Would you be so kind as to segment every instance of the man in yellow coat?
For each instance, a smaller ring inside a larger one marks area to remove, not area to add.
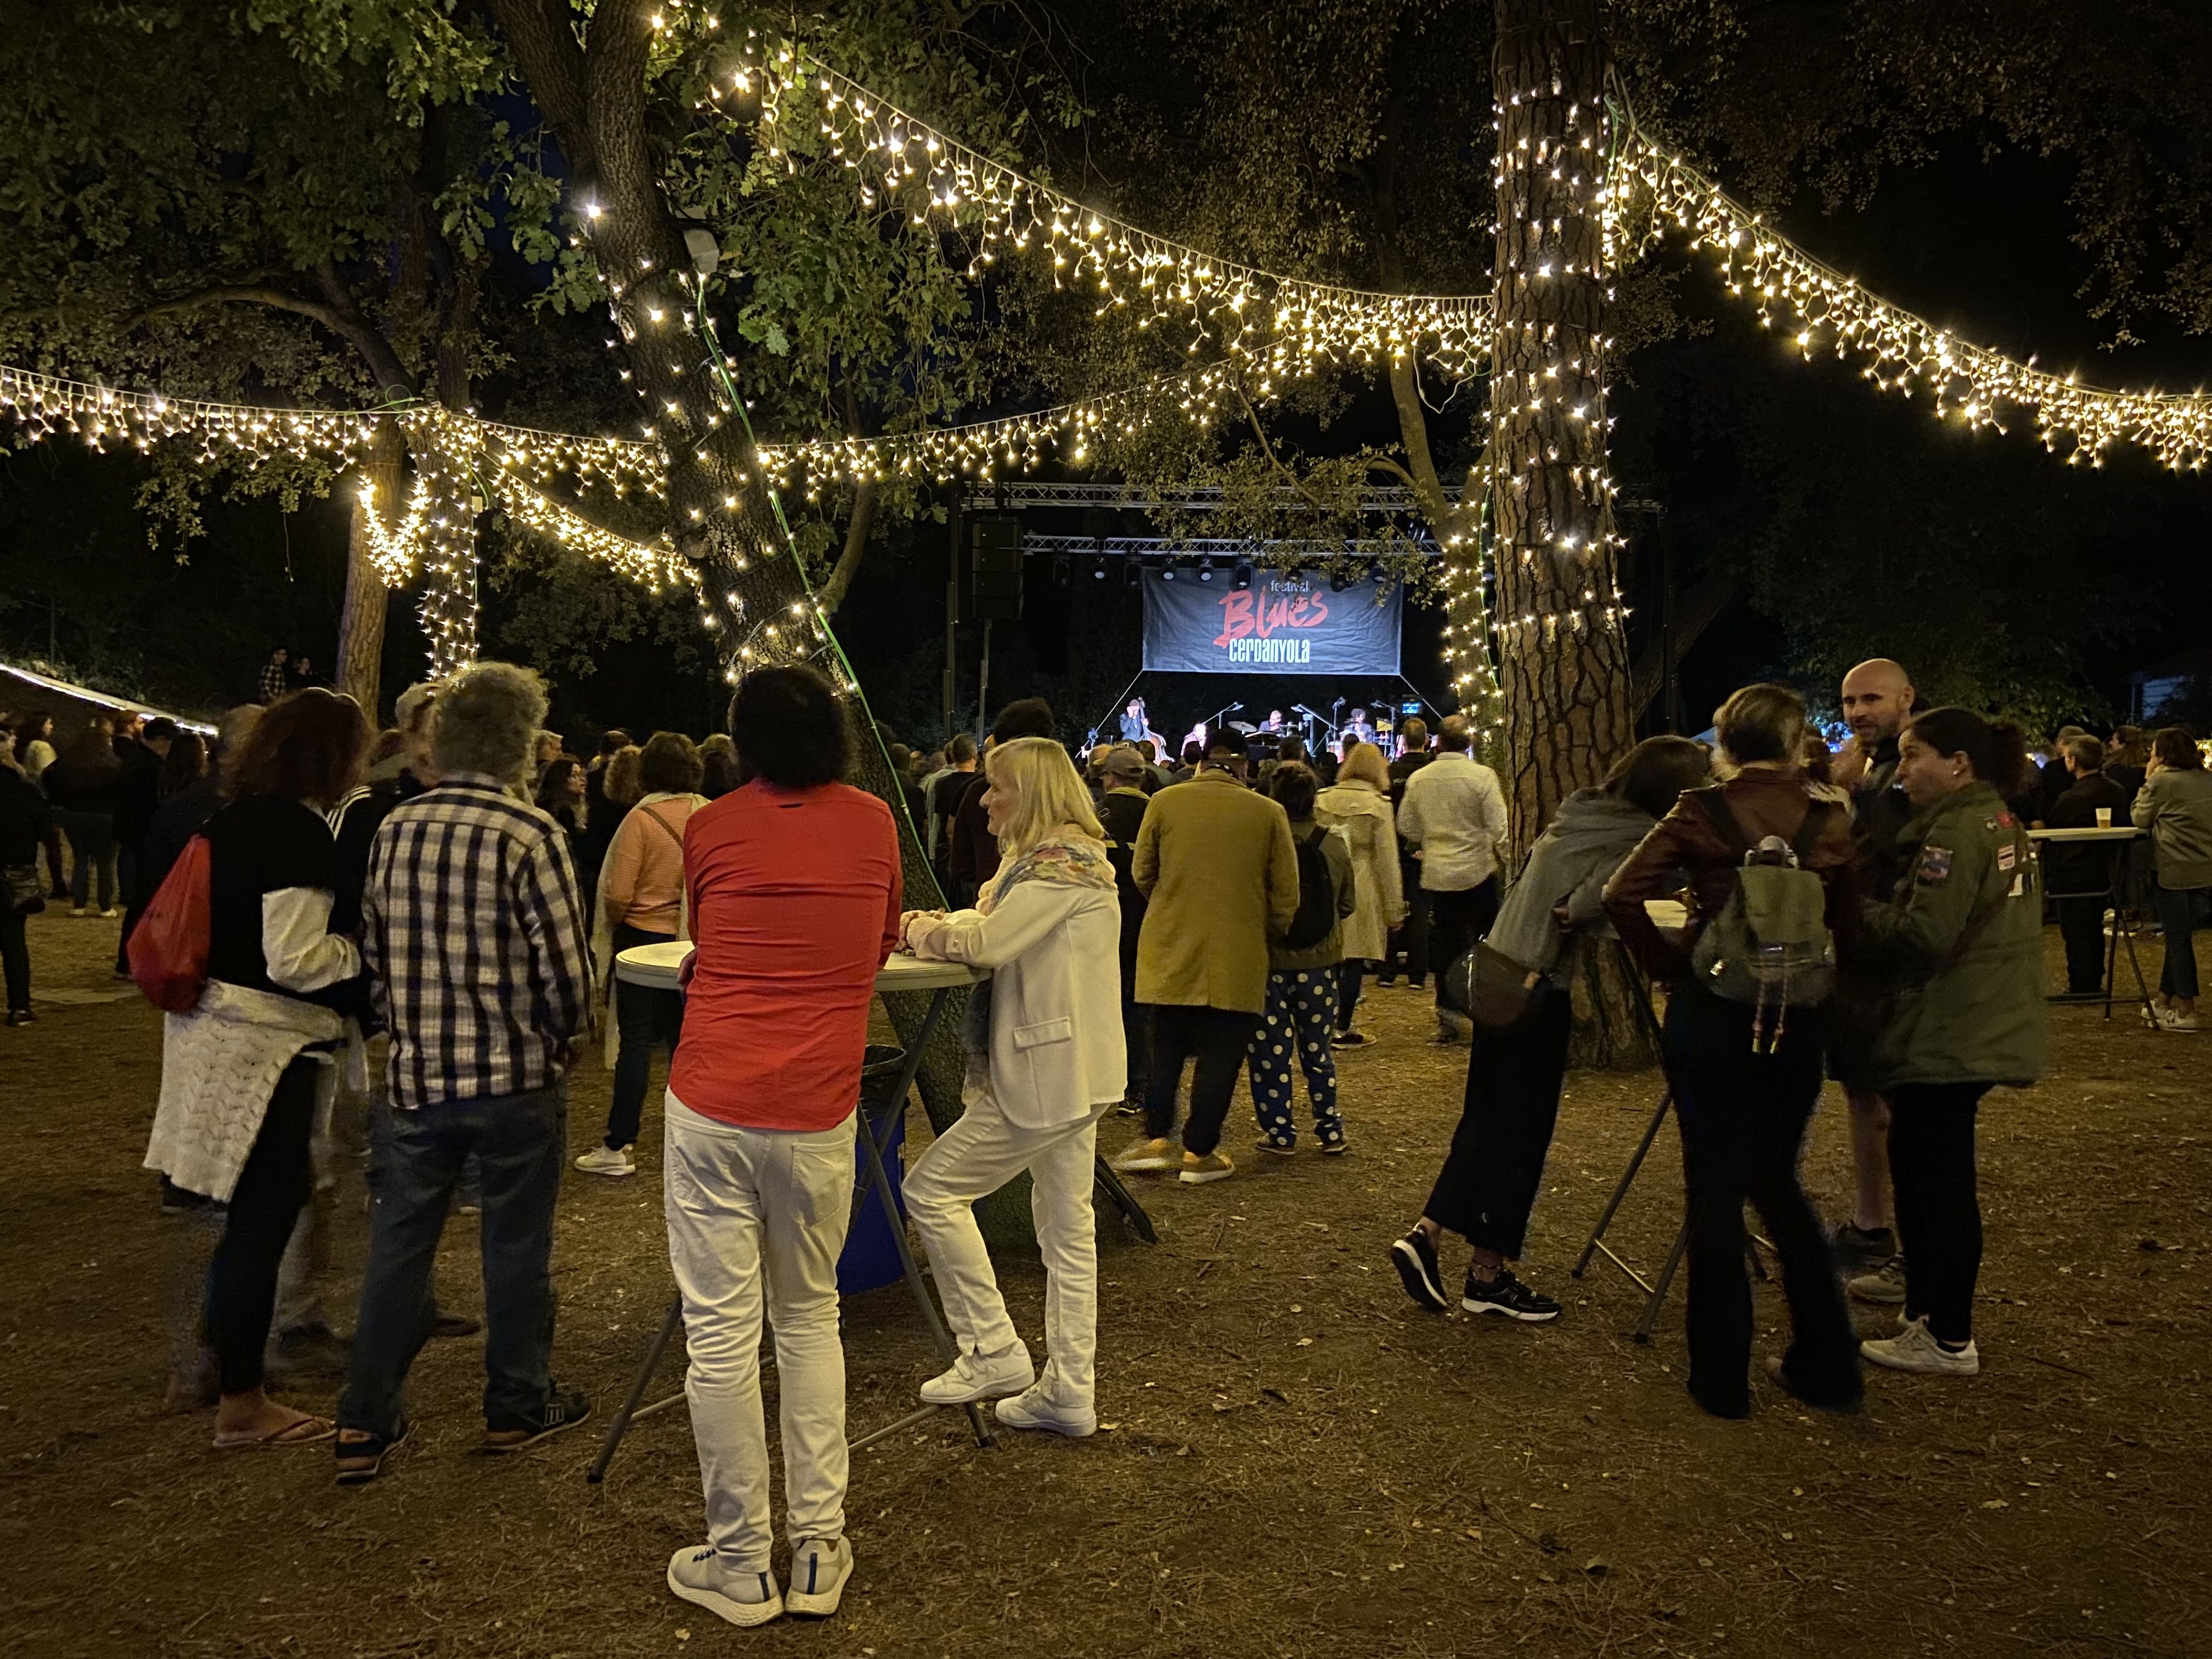
[[[1247,758],[1242,737],[1231,731],[1213,737],[1197,775],[1153,797],[1138,834],[1131,873],[1148,901],[1138,947],[1136,997],[1152,1010],[1154,1056],[1146,1108],[1146,1137],[1115,1161],[1125,1171],[1164,1171],[1176,1165],[1172,1144],[1177,1091],[1188,1060],[1196,1060],[1188,1118],[1183,1128],[1179,1179],[1192,1185],[1217,1181],[1233,1173],[1233,1163],[1219,1148],[1222,1128],[1245,1054],[1264,1008],[1271,941],[1287,932],[1300,900],[1297,860],[1286,817],[1278,804],[1245,787]]]

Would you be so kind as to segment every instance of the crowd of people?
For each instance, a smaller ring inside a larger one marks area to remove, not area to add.
[[[963,1111],[908,1170],[904,1193],[958,1349],[923,1401],[992,1407],[1007,1426],[1080,1437],[1097,1426],[1098,1287],[1091,1188],[1100,1124],[1116,1109],[1143,1121],[1113,1166],[1203,1187],[1236,1174],[1227,1123],[1244,1076],[1261,1155],[1298,1157],[1301,1077],[1317,1154],[1337,1159],[1354,1141],[1337,1068],[1370,979],[1434,987],[1437,1042],[1468,1046],[1462,1114],[1420,1215],[1388,1255],[1417,1305],[1445,1311],[1444,1234],[1468,1245],[1462,1308],[1542,1325],[1562,1308],[1517,1273],[1562,1097],[1575,977],[1592,951],[1616,951],[1666,994],[1662,1054],[1681,1134],[1687,1214],[1688,1391],[1717,1416],[1750,1411],[1753,1330],[1743,1207],[1757,1208],[1778,1257],[1792,1339],[1765,1373],[1812,1407],[1853,1408],[1865,1364],[1954,1377],[1979,1370],[1972,1310],[1982,1249],[1974,1127],[1989,1091],[2033,1083],[2043,1066],[2042,922],[2055,903],[2075,993],[2104,979],[2106,928],[2128,926],[2128,881],[2140,882],[2166,935],[2158,1029],[2199,1030],[2191,935],[2212,896],[2212,780],[2189,732],[2063,734],[2039,767],[2013,726],[1920,701],[1899,665],[1876,659],[1842,683],[1851,742],[1832,757],[1789,688],[1748,685],[1719,710],[1712,744],[1651,738],[1560,804],[1510,881],[1504,796],[1462,717],[1404,723],[1395,757],[1355,736],[1319,757],[1286,736],[1256,769],[1243,733],[1214,731],[1172,772],[1142,742],[1097,744],[1076,762],[1041,699],[1008,704],[981,745],[963,736],[926,756],[875,732],[811,669],[758,669],[739,683],[724,735],[607,732],[589,760],[567,752],[533,673],[494,662],[404,692],[381,734],[351,700],[313,684],[230,711],[213,746],[171,722],[90,723],[57,749],[46,718],[18,718],[0,786],[9,1022],[30,1006],[23,918],[52,892],[34,864],[56,826],[70,842],[72,910],[139,916],[149,961],[181,905],[205,907],[197,996],[166,1015],[161,1088],[146,1157],[169,1207],[204,1218],[212,1239],[171,1394],[214,1410],[217,1447],[332,1443],[341,1483],[377,1480],[410,1431],[405,1378],[425,1341],[478,1328],[436,1306],[431,1270],[449,1212],[482,1218],[485,1452],[516,1453],[587,1419],[592,1401],[555,1379],[550,1251],[567,1146],[567,1081],[598,1027],[614,1081],[605,1132],[574,1167],[608,1179],[633,1176],[654,1052],[667,1049],[663,1202],[684,1320],[708,1537],[669,1561],[670,1589],[738,1625],[834,1611],[852,1568],[836,1267],[850,1218],[857,1105],[875,977],[895,950],[983,970],[963,1019]],[[1046,1276],[1042,1364],[1008,1316],[972,1206],[1025,1171]],[[358,1314],[349,1342],[321,1318],[331,1159],[357,1145],[374,1204]],[[1824,1225],[1798,1176],[1806,1128],[1828,1077],[1848,1098],[1856,1180],[1850,1212]],[[759,1357],[764,1323],[776,1343],[789,1567],[776,1577]],[[278,1401],[271,1364],[319,1347],[346,1379],[327,1417]],[[629,985],[612,971],[623,950],[689,940],[681,991]],[[945,902],[907,904],[899,815],[928,855]],[[2115,866],[2117,838],[2034,842],[2034,830],[2143,829],[2150,856]],[[869,738],[882,741],[893,801],[854,786]],[[1858,1339],[1845,1297],[1897,1310],[1894,1333]],[[389,1046],[380,1080],[367,1075],[368,1037]]]

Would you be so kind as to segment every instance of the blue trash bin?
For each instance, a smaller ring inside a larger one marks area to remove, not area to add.
[[[903,1275],[896,1241],[878,1194],[872,1187],[864,1193],[858,1188],[870,1168],[866,1150],[857,1139],[873,1126],[884,1145],[882,1156],[895,1206],[903,1225],[902,1152],[905,1132],[904,1103],[891,1098],[907,1056],[902,1047],[871,1044],[865,1050],[859,1109],[856,1113],[855,1193],[847,1240],[838,1264],[837,1281],[840,1295],[850,1295],[896,1283]]]

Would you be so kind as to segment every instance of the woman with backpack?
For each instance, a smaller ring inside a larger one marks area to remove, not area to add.
[[[1318,824],[1341,830],[1351,854],[1356,903],[1343,927],[1342,959],[1337,970],[1338,994],[1334,1041],[1339,1046],[1361,1047],[1368,1039],[1353,1029],[1352,1021],[1367,964],[1387,957],[1389,933],[1406,917],[1388,768],[1378,748],[1369,742],[1348,744],[1334,783],[1319,791],[1312,812]]]
[[[639,757],[639,780],[645,792],[614,834],[599,873],[592,951],[601,987],[611,987],[618,1042],[608,1120],[603,1144],[575,1159],[580,1170],[612,1178],[634,1174],[633,1151],[640,1129],[653,1048],[665,1045],[672,1052],[681,1035],[684,994],[618,981],[613,972],[615,957],[630,948],[690,936],[684,926],[684,840],[691,814],[708,803],[696,791],[704,771],[695,744],[682,733],[662,732],[653,735]]]
[[[1663,1053],[1682,1140],[1687,1224],[1689,1390],[1705,1412],[1730,1419],[1748,1415],[1753,1311],[1742,1211],[1747,1199],[1758,1208],[1778,1254],[1795,1340],[1766,1371],[1784,1389],[1814,1407],[1850,1410],[1862,1397],[1857,1349],[1820,1224],[1799,1181],[1799,1149],[1822,1086],[1826,1013],[1837,934],[1848,934],[1856,917],[1850,811],[1839,791],[1808,783],[1798,757],[1806,715],[1802,698],[1784,686],[1759,684],[1735,692],[1715,716],[1724,783],[1685,793],[1607,884],[1602,902],[1620,937],[1653,980],[1670,986]],[[1674,898],[1686,878],[1689,923],[1679,939],[1662,933],[1647,913],[1646,901]],[[1755,909],[1769,932],[1753,935],[1747,921]]]
[[[2032,843],[2004,799],[2017,791],[2027,762],[2020,731],[1949,707],[1923,713],[1901,735],[1897,780],[1917,813],[1899,836],[1907,861],[1893,895],[1863,907],[1856,953],[1897,984],[1873,1049],[1872,1079],[1891,1109],[1888,1152],[1905,1274],[1904,1326],[1897,1337],[1860,1344],[1863,1358],[1889,1369],[1952,1376],[1978,1373],[1971,1312],[1983,1243],[1976,1176],[1975,1123],[1979,1100],[1993,1085],[2027,1086],[2041,1073],[2045,1055],[2041,890]]]
[[[1285,936],[1270,942],[1268,975],[1262,1018],[1248,1050],[1248,1071],[1261,1133],[1257,1150],[1288,1158],[1297,1151],[1297,1133],[1293,1109],[1292,1054],[1305,1079],[1314,1117],[1316,1140],[1324,1154],[1341,1154],[1347,1146],[1338,1104],[1332,1037],[1340,1006],[1336,977],[1343,966],[1343,930],[1356,905],[1352,855],[1345,836],[1316,820],[1317,778],[1310,767],[1296,761],[1279,763],[1267,779],[1267,793],[1284,809],[1297,851],[1300,881],[1299,906]]]
[[[1608,931],[1601,897],[1606,882],[1683,793],[1707,782],[1711,766],[1704,748],[1686,738],[1655,737],[1640,744],[1613,767],[1601,785],[1577,791],[1564,802],[1535,845],[1481,948],[1521,971],[1528,1002],[1515,1024],[1474,1030],[1462,1115],[1445,1161],[1417,1225],[1393,1246],[1392,1261],[1413,1300],[1438,1312],[1449,1308],[1437,1252],[1443,1231],[1457,1232],[1474,1248],[1460,1304],[1465,1310],[1537,1323],[1557,1318],[1561,1304],[1522,1283],[1507,1263],[1520,1255],[1556,1123],[1571,1025],[1570,984],[1582,941]]]

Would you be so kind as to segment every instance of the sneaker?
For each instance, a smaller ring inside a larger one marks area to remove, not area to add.
[[[1832,1401],[1816,1397],[1799,1390],[1789,1373],[1784,1355],[1770,1355],[1764,1361],[1764,1371],[1772,1383],[1801,1401],[1817,1409],[1846,1414],[1858,1412],[1863,1406],[1863,1394],[1856,1392]]]
[[[1523,1285],[1509,1268],[1501,1267],[1496,1278],[1486,1283],[1477,1279],[1470,1270],[1463,1287],[1462,1309],[1473,1313],[1497,1313],[1522,1322],[1549,1322],[1561,1313],[1561,1304]]]
[[[1365,1034],[1354,1030],[1346,1030],[1334,1033],[1332,1039],[1334,1046],[1337,1048],[1350,1048],[1365,1046],[1371,1041]]]
[[[1255,1141],[1255,1149],[1260,1152],[1286,1158],[1295,1156],[1297,1149],[1295,1142],[1284,1142],[1263,1136]]]
[[[430,1336],[437,1340],[453,1340],[477,1335],[482,1329],[481,1322],[473,1316],[441,1312],[433,1316]]]
[[[74,918],[82,918],[87,917],[92,914],[88,908],[82,905],[72,907],[70,914]]]
[[[1872,1273],[1852,1277],[1847,1281],[1847,1291],[1853,1299],[1875,1306],[1901,1306],[1906,1299],[1906,1279],[1903,1255],[1893,1255]]]
[[[1187,1152],[1183,1154],[1179,1178],[1183,1184],[1205,1184],[1228,1178],[1234,1171],[1233,1163],[1227,1154],[1218,1150],[1202,1157]]]
[[[1045,1384],[1042,1382],[1013,1397],[999,1400],[993,1409],[998,1422],[1019,1430],[1048,1431],[1068,1437],[1087,1437],[1095,1432],[1098,1423],[1094,1409],[1067,1405],[1053,1400]]]
[[[9,1010],[6,1019],[7,1025],[11,1028],[27,1025],[35,1023],[35,1016],[32,1010],[27,1008]]]
[[[1165,1172],[1175,1166],[1175,1152],[1171,1143],[1165,1139],[1148,1139],[1138,1141],[1112,1160],[1112,1167],[1118,1172]]]
[[[1837,1224],[1831,1236],[1831,1250],[1838,1271],[1846,1273],[1865,1273],[1878,1268],[1897,1254],[1895,1233],[1890,1227],[1864,1230],[1848,1221]]]
[[[580,1171],[612,1178],[630,1176],[636,1172],[630,1148],[611,1148],[601,1145],[575,1159],[575,1167]]]
[[[1948,1347],[1933,1336],[1923,1316],[1907,1322],[1898,1335],[1891,1339],[1863,1340],[1859,1346],[1863,1358],[1870,1363],[1899,1371],[1944,1376],[1971,1376],[1979,1374],[1978,1350],[1971,1340],[1960,1350]]]
[[[667,1586],[677,1597],[706,1608],[739,1627],[753,1627],[781,1617],[786,1606],[770,1571],[744,1572],[724,1566],[712,1546],[681,1547],[671,1559],[666,1573]]]
[[[2202,1017],[2196,1013],[2183,1014],[2169,1012],[2161,1015],[2158,1022],[2158,1030],[2179,1032],[2196,1032],[2204,1030],[2206,1027]]]
[[[1416,1228],[1391,1246],[1391,1260],[1408,1295],[1418,1305],[1437,1311],[1446,1311],[1449,1304],[1441,1282],[1440,1266],[1434,1245],[1422,1230]]]
[[[843,1588],[854,1571],[853,1553],[842,1537],[834,1540],[808,1540],[794,1547],[791,1560],[789,1585],[784,1598],[785,1610],[793,1615],[826,1618],[837,1611]]]
[[[1002,1353],[990,1357],[962,1353],[951,1368],[922,1384],[919,1392],[923,1402],[932,1406],[963,1405],[984,1399],[1018,1395],[1036,1383],[1036,1374],[1027,1346],[1018,1341]]]
[[[535,1418],[511,1417],[488,1423],[481,1449],[490,1454],[507,1454],[524,1449],[588,1419],[592,1408],[588,1396],[580,1390],[562,1391],[556,1388]]]
[[[120,907],[111,906],[98,912],[99,916],[102,919],[112,920],[120,918],[124,913]]]
[[[1132,1118],[1141,1117],[1145,1110],[1145,1102],[1139,1098],[1124,1099],[1115,1107],[1115,1115]]]
[[[1437,1014],[1437,1030],[1433,1041],[1439,1045],[1455,1045],[1468,1041],[1472,1037],[1473,1024],[1466,1016],[1448,1011],[1439,1011]]]

